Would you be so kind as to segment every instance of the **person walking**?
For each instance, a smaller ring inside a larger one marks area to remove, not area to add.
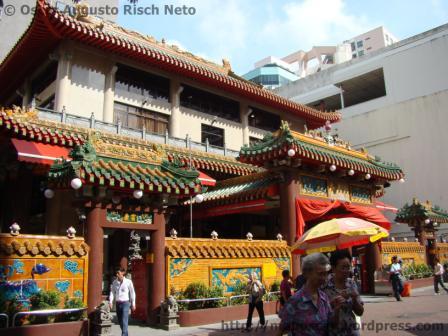
[[[439,258],[435,256],[434,263],[435,263],[434,270],[434,287],[435,295],[439,295],[440,294],[438,285],[440,284],[443,289],[448,293],[448,289],[445,286],[442,279],[444,273],[444,269],[440,262]]]
[[[283,269],[282,274],[283,279],[280,285],[280,309],[281,309],[292,294],[292,289],[291,291],[292,284],[292,280],[290,276],[290,271],[288,270],[284,270]]]
[[[111,309],[115,300],[116,304],[116,312],[118,321],[122,332],[122,336],[128,336],[128,327],[129,313],[130,307],[134,313],[136,306],[136,297],[134,288],[133,284],[131,280],[126,278],[125,277],[126,270],[122,268],[117,268],[115,273],[117,278],[112,282],[109,298],[109,304]]]
[[[259,281],[255,272],[254,272],[249,275],[249,279],[247,289],[249,296],[249,308],[246,325],[246,328],[243,330],[248,332],[251,331],[252,325],[252,317],[255,308],[257,310],[261,327],[265,327],[265,319],[263,307],[263,302],[262,298],[264,293],[264,288],[261,282]]]
[[[402,271],[401,266],[398,262],[398,258],[397,256],[393,256],[389,274],[390,274],[390,281],[392,282],[392,286],[394,294],[395,297],[397,301],[402,301],[401,297],[401,293],[403,290],[403,286],[400,277]]]
[[[346,300],[341,305],[338,321],[330,326],[329,331],[330,336],[360,336],[360,327],[357,323],[356,316],[362,316],[364,309],[363,302],[361,298],[355,281],[351,277],[351,262],[352,258],[348,250],[337,250],[331,254],[330,262],[333,272],[328,277],[327,283],[323,287],[323,289],[328,296],[331,303],[337,296],[341,296]]]

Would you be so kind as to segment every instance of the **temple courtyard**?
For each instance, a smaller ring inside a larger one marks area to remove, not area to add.
[[[411,297],[403,298],[403,302],[398,302],[391,296],[363,296],[366,309],[362,320],[363,328],[361,335],[373,335],[390,336],[395,335],[440,336],[448,334],[448,324],[446,317],[448,310],[448,294],[441,294],[435,297],[432,286],[413,290]],[[149,329],[152,336],[173,335],[241,335],[245,320],[236,321],[195,327],[183,328],[170,332],[158,329],[153,329],[137,324],[130,325],[129,334],[133,336],[148,335]],[[266,329],[257,328],[258,318],[255,317],[252,335],[277,335],[276,328],[280,320],[276,315],[271,315],[267,317],[268,323]],[[120,335],[119,325],[115,324],[112,330],[114,335]]]

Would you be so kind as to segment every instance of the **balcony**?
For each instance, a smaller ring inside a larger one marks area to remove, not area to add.
[[[188,136],[183,139],[169,136],[168,132],[163,135],[149,132],[144,129],[140,130],[122,127],[121,123],[109,123],[101,121],[95,119],[93,115],[89,118],[75,115],[64,112],[60,112],[53,110],[41,108],[35,108],[38,112],[38,116],[40,119],[64,123],[69,125],[94,129],[105,132],[112,133],[157,143],[166,144],[178,147],[187,148],[194,150],[221,155],[233,157],[237,157],[239,153],[238,151],[228,149],[225,147],[221,147],[209,145],[208,142],[202,143],[193,141]]]

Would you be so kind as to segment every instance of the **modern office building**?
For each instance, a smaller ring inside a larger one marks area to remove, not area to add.
[[[445,191],[448,186],[446,175],[448,168],[448,158],[445,154],[445,145],[448,141],[445,125],[448,121],[446,110],[448,103],[448,66],[445,60],[448,52],[448,24],[411,37],[342,64],[337,65],[325,70],[284,86],[276,90],[278,94],[298,102],[328,110],[341,110],[343,116],[341,122],[333,127],[357,148],[363,148],[387,161],[393,161],[401,166],[406,175],[406,183],[401,184],[386,194],[384,201],[399,208],[415,197],[422,201],[429,200],[443,208],[448,208],[448,198]],[[404,224],[393,228],[397,236],[412,238],[413,235]],[[442,233],[447,232],[442,226]]]

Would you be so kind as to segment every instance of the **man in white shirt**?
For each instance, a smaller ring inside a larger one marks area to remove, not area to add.
[[[389,274],[390,274],[390,281],[391,279],[394,295],[397,301],[402,301],[401,297],[401,293],[403,290],[403,286],[400,277],[401,272],[402,272],[400,263],[398,262],[398,258],[397,256],[393,256]]]
[[[119,268],[116,271],[116,278],[111,285],[111,289],[109,297],[109,304],[112,309],[114,299],[116,303],[116,309],[117,317],[120,327],[122,331],[122,336],[128,336],[128,329],[129,311],[130,307],[134,312],[136,307],[135,301],[136,297],[134,287],[132,281],[124,277],[126,270]]]
[[[442,279],[444,272],[443,266],[440,264],[440,260],[436,257],[434,260],[435,265],[434,268],[434,287],[435,295],[438,295],[439,293],[439,289],[438,285],[440,284],[443,289],[448,293],[448,289],[445,286]]]

